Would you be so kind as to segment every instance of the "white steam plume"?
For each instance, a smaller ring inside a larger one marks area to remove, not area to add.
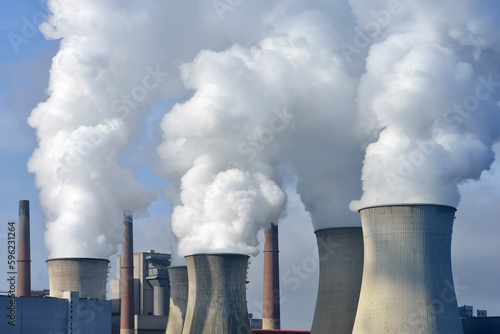
[[[158,30],[155,22],[159,19],[151,14],[161,9],[152,1],[111,2],[89,1],[82,2],[62,1],[50,1],[48,5],[53,14],[41,28],[46,38],[61,39],[59,52],[53,59],[48,90],[50,97],[34,109],[29,119],[29,124],[36,129],[39,144],[28,163],[29,170],[36,174],[36,184],[40,189],[41,204],[46,215],[46,230],[45,240],[50,252],[50,257],[85,256],[106,258],[117,252],[117,246],[122,240],[121,210],[131,209],[138,214],[145,214],[150,202],[157,197],[155,193],[146,189],[135,180],[133,174],[119,164],[120,152],[126,147],[135,127],[135,123],[140,122],[142,107],[150,103],[159,89],[168,80],[168,76],[161,67],[159,52],[149,54],[137,53],[137,49],[159,50],[155,47],[156,41],[142,37]]]
[[[274,18],[268,36],[255,46],[247,48],[237,44],[223,52],[202,51],[191,63],[182,66],[184,84],[195,91],[191,99],[174,107],[165,117],[162,123],[165,140],[158,152],[165,161],[159,169],[171,180],[178,180],[171,185],[181,189],[180,197],[172,218],[172,227],[180,242],[179,254],[222,251],[256,254],[256,234],[259,229],[278,219],[285,200],[280,177],[284,164],[290,164],[298,177],[298,190],[313,218],[316,228],[357,224],[348,208],[349,201],[360,195],[361,185],[359,179],[365,139],[369,133],[358,125],[355,100],[358,79],[347,72],[344,58],[339,47],[340,37],[332,30],[332,18],[319,11],[306,11],[297,15]]]
[[[416,2],[402,2],[401,12],[389,18],[387,27],[370,47],[366,62],[366,72],[361,78],[358,100],[360,112],[375,115],[380,133],[378,140],[367,147],[362,175],[364,192],[361,200],[352,202],[352,209],[377,204],[400,203],[435,203],[456,206],[460,198],[458,186],[469,179],[479,179],[483,171],[489,169],[495,158],[492,146],[498,140],[500,132],[500,111],[498,102],[500,82],[500,74],[498,70],[499,48],[499,36],[492,31],[498,31],[498,6],[490,1],[482,3],[470,1],[420,1]],[[360,27],[367,23],[366,10],[362,4],[355,2],[354,12],[358,15]],[[375,11],[384,10],[381,4]]]
[[[157,101],[157,95],[166,100],[183,95],[183,89],[178,73],[178,66],[185,59],[191,59],[203,48],[225,49],[236,40],[243,41],[258,38],[259,30],[257,12],[262,5],[245,4],[242,11],[233,6],[219,11],[211,0],[192,1],[188,3],[134,0],[125,2],[116,0],[78,2],[66,0],[48,0],[48,6],[53,14],[40,28],[47,39],[60,39],[60,49],[53,60],[48,91],[50,97],[33,111],[28,123],[36,129],[39,145],[28,163],[29,170],[36,174],[36,184],[40,189],[40,200],[46,216],[46,242],[51,257],[70,256],[90,256],[107,257],[116,252],[116,247],[122,238],[121,209],[132,209],[138,214],[144,214],[155,194],[141,186],[123,164],[130,157],[123,157],[138,150],[130,147],[129,141],[140,142],[141,123],[147,115],[148,107]]]

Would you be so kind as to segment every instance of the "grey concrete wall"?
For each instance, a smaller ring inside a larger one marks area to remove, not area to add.
[[[181,334],[183,329],[187,306],[188,296],[188,281],[187,266],[176,266],[168,268],[170,284],[170,303],[167,326],[166,330],[166,334]]]
[[[351,334],[353,329],[360,292],[363,269],[363,236],[361,227],[342,227],[315,231],[317,237],[320,269],[318,291],[316,305],[311,332],[313,334],[333,333],[338,334]]]
[[[364,264],[362,285],[353,334],[371,334],[376,333],[399,334],[462,334],[463,330],[460,321],[453,283],[451,264],[451,238],[455,209],[448,206],[417,204],[411,204],[369,207],[360,210],[364,239]]]
[[[104,300],[106,299],[106,285],[109,260],[104,259],[88,258],[59,258],[46,260],[48,269],[50,290],[50,297],[62,297],[63,291],[78,291],[80,298],[94,298]]]
[[[251,334],[246,301],[246,281],[248,262],[248,256],[239,254],[194,254],[186,257],[188,272],[189,289],[187,309],[184,326],[182,334]]]

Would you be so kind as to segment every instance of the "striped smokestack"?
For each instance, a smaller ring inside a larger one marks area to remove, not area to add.
[[[19,214],[18,249],[18,271],[17,292],[17,296],[31,296],[31,280],[30,261],[31,263],[30,254],[30,223],[29,200],[19,200]]]
[[[271,226],[265,231],[264,254],[264,266],[263,299],[263,312],[262,329],[280,329],[280,300],[279,277],[279,261],[278,238],[278,226],[272,223]]]
[[[134,307],[133,264],[133,220],[131,212],[124,211],[123,216],[123,223],[125,226],[125,231],[123,235],[125,239],[122,248],[121,284],[121,305],[120,328],[120,334],[134,334]]]

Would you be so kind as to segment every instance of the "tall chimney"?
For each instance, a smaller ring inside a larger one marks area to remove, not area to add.
[[[166,334],[182,334],[186,312],[188,299],[188,275],[186,266],[173,266],[168,268],[168,272],[170,285],[170,303],[167,326],[166,330]]]
[[[335,333],[340,334],[352,334],[360,293],[363,269],[363,236],[361,227],[339,227],[319,230],[315,231],[318,245],[319,261],[319,279],[318,292],[315,311],[311,330],[311,334]]]
[[[133,283],[134,281],[133,271],[134,267],[133,264],[133,222],[132,213],[128,211],[123,211],[123,223],[125,226],[124,237],[125,241],[122,246],[122,251],[121,280],[121,302],[120,325],[120,334],[134,334],[134,287]]]
[[[197,254],[186,256],[189,287],[187,310],[182,334],[251,334],[246,298],[246,281],[249,256],[240,254],[215,254]]]
[[[278,226],[271,222],[271,226],[265,231],[264,254],[264,266],[263,299],[263,310],[262,329],[280,329],[280,299],[279,276],[279,261],[278,238]]]
[[[357,314],[352,334],[391,333],[462,334],[463,330],[459,315],[453,282],[451,263],[451,239],[455,208],[448,206],[428,204],[398,204],[369,207],[359,210],[362,223],[365,249],[363,278]]]
[[[106,300],[106,285],[109,261],[107,259],[91,258],[53,258],[46,261],[48,269],[49,278],[50,296],[60,298],[66,298],[63,292],[78,291],[80,298],[88,298]]]
[[[19,220],[18,243],[18,267],[17,296],[31,296],[31,278],[30,261],[31,263],[30,254],[30,223],[29,200],[19,200]]]

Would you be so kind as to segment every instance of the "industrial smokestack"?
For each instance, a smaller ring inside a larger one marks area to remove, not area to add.
[[[363,229],[365,253],[363,277],[359,303],[354,327],[353,334],[394,333],[456,334],[464,332],[460,321],[453,282],[451,263],[451,238],[455,209],[449,206],[426,204],[400,204],[369,207],[359,210]]]
[[[31,263],[30,254],[30,221],[29,200],[19,200],[19,219],[18,242],[18,267],[17,296],[31,296],[31,278],[30,261]]]
[[[263,310],[262,329],[280,329],[280,299],[279,276],[279,271],[278,226],[271,222],[271,226],[265,231],[264,254],[264,271],[263,294]]]
[[[123,213],[123,223],[125,226],[125,230],[123,235],[125,240],[122,246],[122,260],[120,276],[121,278],[121,302],[120,325],[120,334],[134,334],[134,288],[133,281],[134,283],[133,262],[133,220],[131,212],[125,211]]]
[[[240,254],[195,254],[186,256],[189,288],[188,301],[184,326],[182,334],[250,334],[251,332],[246,301],[246,281],[249,256]]]
[[[317,230],[316,235],[318,245],[320,272],[317,298],[311,334],[333,333],[338,334],[352,334],[361,287],[363,268],[363,236],[361,227],[341,227]]]
[[[90,258],[55,258],[46,260],[49,277],[50,296],[53,297],[63,298],[63,292],[68,291],[79,291],[79,298],[90,298],[104,300],[106,299],[106,284],[109,260],[105,259]]]
[[[182,334],[186,312],[188,299],[188,275],[186,266],[174,266],[168,268],[170,287],[170,303],[167,326],[166,330],[166,334]]]

